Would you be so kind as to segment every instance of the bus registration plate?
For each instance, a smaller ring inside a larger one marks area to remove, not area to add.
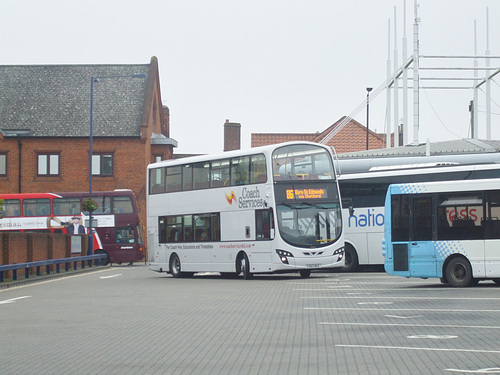
[[[309,268],[319,268],[320,266],[320,264],[307,264],[306,267]]]

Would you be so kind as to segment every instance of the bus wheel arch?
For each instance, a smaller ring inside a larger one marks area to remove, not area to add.
[[[461,255],[453,255],[447,259],[443,265],[443,278],[446,283],[453,287],[465,287],[472,286],[477,284],[477,280],[473,278],[472,269],[471,265],[469,261],[465,256]]]
[[[359,267],[359,258],[356,250],[353,245],[347,242],[345,244],[345,265],[341,269],[342,272],[352,272],[356,271]]]
[[[238,275],[243,272],[243,278],[247,280],[252,278],[253,274],[250,271],[250,263],[249,258],[245,252],[244,251],[240,251],[237,256],[236,265],[236,274]]]

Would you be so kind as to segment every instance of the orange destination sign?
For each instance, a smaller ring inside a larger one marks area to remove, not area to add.
[[[306,188],[302,189],[287,189],[286,192],[286,198],[289,199],[318,199],[327,198],[327,193],[326,189],[322,188]]]

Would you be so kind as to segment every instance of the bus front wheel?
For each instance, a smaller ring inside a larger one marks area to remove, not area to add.
[[[466,258],[460,257],[456,257],[451,259],[447,265],[445,273],[448,283],[453,287],[465,287],[469,286],[474,285],[474,280],[472,276],[472,269],[470,264]]]
[[[301,278],[306,278],[310,276],[311,274],[311,270],[305,269],[307,270],[300,270],[299,273]]]
[[[344,267],[341,268],[341,271],[346,272],[353,272],[357,270],[359,266],[359,259],[356,251],[352,246],[346,243],[345,248],[345,263]]]

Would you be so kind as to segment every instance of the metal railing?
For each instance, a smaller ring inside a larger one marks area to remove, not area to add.
[[[95,255],[91,255],[56,259],[52,259],[6,265],[0,265],[0,282],[4,282],[4,272],[9,271],[13,271],[12,280],[17,281],[17,270],[24,270],[25,275],[25,279],[28,279],[30,275],[30,269],[36,268],[36,276],[41,276],[42,267],[45,267],[45,274],[48,275],[51,273],[51,266],[56,264],[56,273],[60,273],[61,265],[64,265],[64,270],[68,272],[71,266],[73,270],[78,270],[78,263],[81,263],[81,268],[103,265],[107,263],[108,254],[97,254]]]

